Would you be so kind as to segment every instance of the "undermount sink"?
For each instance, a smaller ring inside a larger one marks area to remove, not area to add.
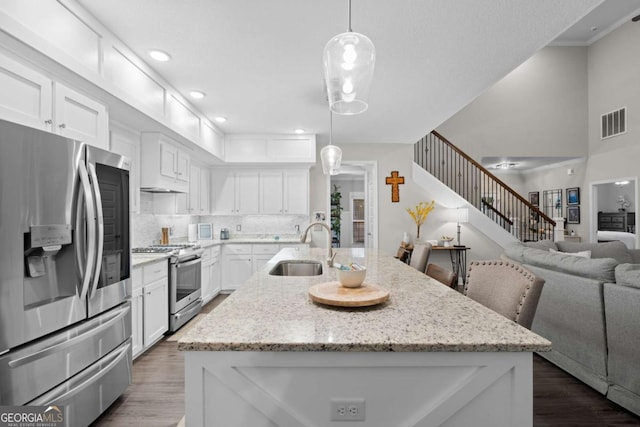
[[[279,262],[273,267],[269,273],[269,275],[282,276],[317,276],[323,273],[322,263],[317,261],[305,260],[284,260]]]

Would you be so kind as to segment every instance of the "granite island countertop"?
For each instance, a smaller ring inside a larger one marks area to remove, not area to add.
[[[195,325],[179,340],[178,349],[184,351],[328,351],[351,352],[518,352],[547,351],[551,349],[550,342],[388,255],[377,250],[366,249],[337,249],[336,263],[347,264],[354,261],[367,267],[366,283],[378,284],[391,292],[389,301],[377,306],[366,308],[348,308],[324,306],[311,302],[307,290],[315,284],[337,280],[336,270],[323,265],[323,275],[310,277],[293,277],[271,276],[267,273],[281,259],[307,259],[325,261],[326,249],[282,249],[276,256],[214,310]]]

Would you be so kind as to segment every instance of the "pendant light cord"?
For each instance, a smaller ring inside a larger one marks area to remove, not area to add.
[[[332,118],[333,114],[331,110],[331,109],[329,110],[330,114],[330,140],[329,145],[332,145]]]
[[[351,0],[348,0],[348,32],[352,32],[351,23]]]

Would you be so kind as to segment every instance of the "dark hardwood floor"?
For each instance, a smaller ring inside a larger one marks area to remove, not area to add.
[[[127,390],[92,426],[177,426],[184,414],[184,370],[183,357],[177,350],[177,343],[166,338],[134,361],[133,368],[133,383]],[[538,427],[595,427],[640,426],[640,418],[611,402],[594,390],[539,356],[534,355],[533,366],[534,400],[533,405],[534,413],[533,426]],[[213,310],[227,295],[221,295],[203,308],[204,314]]]

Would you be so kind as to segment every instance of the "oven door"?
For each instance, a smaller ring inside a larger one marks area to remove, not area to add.
[[[191,303],[201,297],[201,258],[197,258],[186,261],[171,262],[170,287],[170,310],[171,314],[176,314]]]
[[[95,273],[90,286],[88,305],[89,318],[119,304],[131,297],[130,258],[129,180],[129,160],[122,156],[92,147],[87,147],[87,168],[96,201],[97,227],[99,231],[97,242],[88,241],[88,245],[95,244],[97,253]]]

